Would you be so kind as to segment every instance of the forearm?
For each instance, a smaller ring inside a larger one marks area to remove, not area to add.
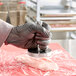
[[[7,23],[4,21],[0,19],[0,46],[4,43],[8,36],[10,32],[13,27],[12,25]]]

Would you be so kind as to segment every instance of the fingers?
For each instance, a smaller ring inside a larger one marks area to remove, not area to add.
[[[48,38],[43,37],[39,34],[37,32],[35,39],[36,39],[36,43],[39,45],[40,49],[46,49],[49,44],[50,42],[51,44],[51,35],[52,37],[51,32]]]
[[[49,33],[49,37],[47,38],[43,37],[39,34],[37,33],[35,38],[38,40],[47,40],[51,39],[52,35],[53,34]]]
[[[42,25],[39,26],[42,26],[42,30],[43,30],[45,36],[46,35],[47,38],[49,38],[50,37],[51,39],[52,35],[50,31],[51,30],[51,26],[43,22],[42,22]],[[50,36],[51,36],[51,37]]]
[[[38,46],[39,44],[39,48],[44,50],[45,49],[46,49],[51,41],[52,40],[47,40],[43,41],[45,40],[41,41],[40,40],[36,42],[37,44]]]
[[[44,22],[43,21],[42,26],[49,31],[51,30],[51,26],[47,24]]]
[[[31,25],[29,31],[31,29],[33,30],[29,32],[33,33],[37,33],[46,38],[50,37],[49,36],[49,33],[48,32],[45,28],[40,25],[36,24],[37,25]]]
[[[49,31],[51,30],[51,26],[46,23],[42,21],[36,23],[40,25]]]
[[[49,34],[47,30],[41,26],[40,25],[40,30],[37,31],[37,33],[41,34],[43,37],[48,38],[49,36]],[[38,25],[38,27],[39,27],[39,26]]]
[[[51,44],[51,39],[42,38],[41,40],[37,40],[36,42],[38,46],[39,44],[39,48],[42,49],[46,49],[49,44],[50,42]],[[44,39],[44,40],[43,41],[43,39]]]
[[[40,35],[46,38],[50,37],[49,36],[50,31],[48,30],[50,29],[49,26],[49,25],[42,24],[44,25],[30,23],[27,23],[19,30],[23,30],[25,27],[25,30],[29,29],[27,30],[31,33],[35,33],[42,34]]]
[[[39,45],[39,48],[43,50],[47,49],[47,46]]]
[[[38,39],[37,44],[41,45],[46,46],[51,42],[51,38],[50,40],[45,40],[41,41],[39,40]]]

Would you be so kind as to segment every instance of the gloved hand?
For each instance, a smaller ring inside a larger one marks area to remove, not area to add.
[[[36,48],[38,44],[40,48],[43,49],[47,47],[48,43],[49,43],[51,38],[49,37],[51,37],[51,33],[49,32],[50,26],[49,26],[46,24],[44,22],[42,26],[38,24],[28,23],[27,23],[22,26],[13,27],[13,28],[10,33],[6,41],[7,41],[8,44],[12,44],[18,47],[27,49],[32,48]]]

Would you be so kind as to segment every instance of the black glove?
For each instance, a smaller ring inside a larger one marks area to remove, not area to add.
[[[45,48],[48,44],[51,38],[50,39],[51,35],[51,34],[49,30],[48,31],[48,27],[50,30],[50,26],[49,26],[44,23],[43,24],[42,26],[38,24],[28,23],[27,23],[22,26],[13,27],[13,28],[10,33],[6,41],[7,41],[8,44],[12,44],[18,47],[27,49],[32,48],[36,48],[38,44],[41,49]]]

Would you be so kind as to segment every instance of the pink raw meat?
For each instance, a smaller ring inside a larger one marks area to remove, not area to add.
[[[45,58],[46,57],[40,58],[38,58],[32,57],[27,54],[22,54],[24,55],[17,56],[15,59],[18,61],[16,62],[20,62],[28,65],[29,66],[39,69],[45,71],[58,70],[58,65],[52,61],[49,57]]]
[[[26,50],[18,48],[12,45],[8,45],[8,46],[3,45],[0,51],[0,76],[76,76],[76,60],[71,57],[68,52],[63,49],[60,45],[53,43],[49,45],[51,46],[50,47],[52,50],[52,54],[50,58],[52,60],[56,63],[58,64],[59,68],[59,70],[57,70],[45,72],[41,70],[34,68],[33,68],[22,63],[15,62],[17,61],[13,59],[15,58],[15,57],[26,53]]]

